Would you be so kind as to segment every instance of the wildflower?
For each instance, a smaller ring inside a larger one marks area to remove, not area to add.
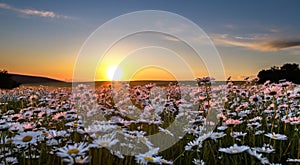
[[[84,128],[84,131],[88,133],[106,132],[109,132],[116,129],[119,129],[119,127],[115,125],[100,123],[96,124],[89,125],[87,128]]]
[[[265,133],[265,131],[261,130],[257,130],[255,133],[255,135],[259,135]]]
[[[300,163],[300,159],[295,159],[289,158],[285,161],[290,162]]]
[[[91,145],[90,143],[90,147],[97,148],[109,148],[117,143],[120,140],[114,139],[113,135],[112,137],[101,137],[96,140],[95,139]]]
[[[202,148],[202,145],[203,141],[200,141],[196,139],[197,140],[194,140],[190,142],[185,146],[185,150],[188,151],[189,151],[195,146],[197,146],[197,149]]]
[[[0,124],[0,131],[5,131],[9,129],[10,128],[10,124],[6,123],[4,124]]]
[[[72,128],[77,128],[84,127],[84,126],[80,120],[78,121],[74,121],[66,123],[65,126],[74,127]]]
[[[275,148],[274,150],[272,146],[268,144],[264,144],[263,147],[259,148],[261,147],[255,147],[251,149],[253,149],[257,151],[257,152],[266,153],[270,153],[275,151]]]
[[[47,137],[48,139],[53,138],[57,140],[61,138],[62,137],[66,137],[70,135],[64,130],[59,131],[55,130],[49,130],[47,134]]]
[[[226,120],[225,124],[229,126],[234,126],[239,124],[242,122],[239,120],[230,119]]]
[[[112,154],[116,156],[121,159],[124,159],[124,155],[121,155],[123,154],[119,151],[116,151],[110,150],[111,154]]]
[[[23,118],[26,119],[28,119],[32,117],[33,116],[33,112],[29,110],[27,111],[23,114]]]
[[[210,84],[214,82],[216,80],[213,78],[208,77],[205,77],[201,78],[196,78],[196,80],[199,85],[206,84]]]
[[[193,162],[195,165],[205,165],[204,161],[199,159],[194,159]]]
[[[293,117],[289,118],[284,121],[286,123],[288,123],[292,125],[299,125],[300,123],[300,116],[298,117]]]
[[[253,149],[248,149],[247,152],[251,155],[255,157],[260,160],[261,163],[264,164],[270,164],[268,159],[263,157],[262,158],[262,154],[258,154],[257,152],[258,151],[254,149],[252,150]]]
[[[256,117],[255,117],[249,120],[250,122],[261,121],[262,119],[262,117],[258,116]]]
[[[227,120],[227,117],[223,114],[217,114],[217,118],[223,120],[223,121]]]
[[[23,146],[21,147],[25,147],[31,144],[36,144],[38,139],[39,134],[38,132],[30,131],[26,131],[28,132],[23,132],[19,134],[12,138],[13,141],[12,142],[13,144]]]
[[[196,129],[192,128],[186,128],[183,130],[189,134],[195,134],[193,135],[198,134],[198,131]]]
[[[227,135],[223,132],[213,132],[210,137],[211,139],[216,140],[225,136]]]
[[[86,143],[80,142],[82,143],[76,143],[73,145],[67,145],[61,148],[58,148],[56,154],[58,156],[62,157],[66,157],[66,158],[70,156],[73,157],[81,156],[85,154],[85,152],[89,149]]]
[[[235,154],[243,152],[249,149],[249,147],[247,146],[241,145],[243,146],[237,146],[237,144],[234,144],[234,145],[228,148],[220,148],[219,150],[220,152],[224,152],[230,154]]]
[[[262,98],[258,95],[252,95],[251,97],[250,95],[249,101],[252,103],[258,103],[262,101]]]
[[[54,120],[60,120],[64,119],[64,118],[66,114],[66,112],[58,112],[60,113],[56,113],[53,117]]]
[[[64,157],[63,161],[68,163],[69,164],[85,164],[89,163],[90,159],[89,160],[89,156],[77,156],[74,158],[70,156],[69,156],[65,158]]]
[[[281,93],[281,87],[277,86],[272,86],[270,87],[266,89],[265,89],[264,93],[272,96],[279,96]]]
[[[49,140],[47,140],[46,143],[47,146],[57,146],[59,144],[58,141],[59,140],[51,139]]]
[[[253,123],[248,123],[247,126],[252,129],[255,128],[257,129],[258,128],[262,126],[259,122],[255,122]]]
[[[5,161],[9,164],[18,164],[18,159],[15,157],[6,157]]]
[[[247,133],[239,132],[231,132],[230,135],[235,138],[239,137],[240,136],[244,137],[245,135],[246,137]]]
[[[209,133],[206,133],[200,136],[196,139],[190,142],[185,146],[185,150],[189,151],[190,150],[195,146],[197,146],[197,149],[202,148],[202,145],[203,141],[211,136],[211,132],[207,132]]]
[[[142,135],[137,135],[138,139],[138,142],[142,142],[144,144],[149,148],[152,148],[153,146],[154,145],[150,142],[152,141],[148,141],[150,140],[146,137]]]
[[[224,125],[222,126],[217,127],[217,129],[222,131],[227,129],[228,127]]]
[[[174,163],[172,161],[164,160],[166,159],[162,159],[161,158],[160,163],[165,164],[171,164],[172,165]]]
[[[135,156],[135,159],[137,162],[138,163],[146,165],[149,163],[161,163],[161,161],[162,157],[160,156],[155,156],[158,152],[159,148],[155,148],[151,149],[147,152],[143,154],[139,154]]]
[[[279,140],[287,140],[287,136],[286,135],[276,134],[273,132],[273,134],[269,133],[264,135],[272,139]]]
[[[172,134],[169,130],[159,127],[158,127],[160,132],[162,132],[171,136],[174,136],[173,133]]]

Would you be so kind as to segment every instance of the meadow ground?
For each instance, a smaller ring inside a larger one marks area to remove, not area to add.
[[[300,162],[300,109],[300,86],[289,82],[284,82],[277,84],[266,83],[259,86],[252,81],[242,84],[236,85],[231,82],[215,85],[211,85],[209,81],[201,79],[198,86],[172,83],[163,86],[150,83],[130,85],[120,82],[119,87],[113,86],[108,83],[99,85],[94,89],[87,85],[79,84],[74,87],[25,86],[11,90],[0,90],[0,164],[139,164],[256,164],[289,164],[296,164]],[[165,144],[173,144],[163,150]]]

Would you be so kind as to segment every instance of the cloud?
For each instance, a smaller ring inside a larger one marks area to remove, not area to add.
[[[19,9],[21,10],[17,10],[20,12],[27,15],[35,15],[43,17],[52,17],[50,18],[58,17],[54,12],[48,11],[33,10],[29,9]]]
[[[213,34],[211,35],[210,36],[215,44],[223,46],[236,46],[261,51],[275,51],[297,47],[300,47],[300,39],[289,39],[283,38],[277,39],[273,37],[267,35],[239,36],[231,36],[227,34]]]
[[[17,12],[22,14],[29,15],[33,15],[41,17],[56,18],[71,19],[71,17],[62,15],[55,13],[52,11],[39,10],[31,9],[22,9],[14,7],[5,3],[0,3],[0,8],[9,10]]]
[[[172,41],[177,42],[181,41],[181,40],[175,37],[164,35],[163,38],[164,39],[168,41]]]
[[[262,45],[271,50],[277,50],[291,48],[295,47],[299,47],[300,45],[300,39],[296,40],[277,40],[268,42]]]
[[[10,10],[8,9],[12,9],[11,6],[8,5],[4,3],[0,3],[0,8],[6,9]]]

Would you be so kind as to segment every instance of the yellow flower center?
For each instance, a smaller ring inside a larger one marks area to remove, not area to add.
[[[232,152],[236,152],[239,151],[235,148],[232,148],[231,151]]]
[[[73,127],[78,127],[78,123],[76,122],[74,122],[73,125]]]
[[[42,134],[43,136],[47,136],[48,134],[48,133],[43,131]]]
[[[109,142],[102,142],[100,143],[99,144],[100,147],[108,146],[109,144]]]
[[[148,161],[149,162],[153,162],[154,158],[153,157],[149,157],[147,156],[143,158],[145,159],[144,160]]]
[[[23,143],[24,142],[28,142],[31,141],[33,137],[29,135],[28,135],[22,138]]]
[[[12,139],[8,139],[7,142],[8,143],[12,143],[14,141]]]
[[[76,148],[74,148],[69,150],[68,151],[67,153],[70,155],[73,154],[78,154],[79,152],[80,151]]]
[[[271,136],[276,139],[279,137],[276,135]]]

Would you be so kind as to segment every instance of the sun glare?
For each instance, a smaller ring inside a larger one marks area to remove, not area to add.
[[[119,67],[115,66],[112,66],[108,67],[108,68],[106,72],[107,76],[107,78],[111,81],[116,81],[121,80],[123,73],[122,69]]]

